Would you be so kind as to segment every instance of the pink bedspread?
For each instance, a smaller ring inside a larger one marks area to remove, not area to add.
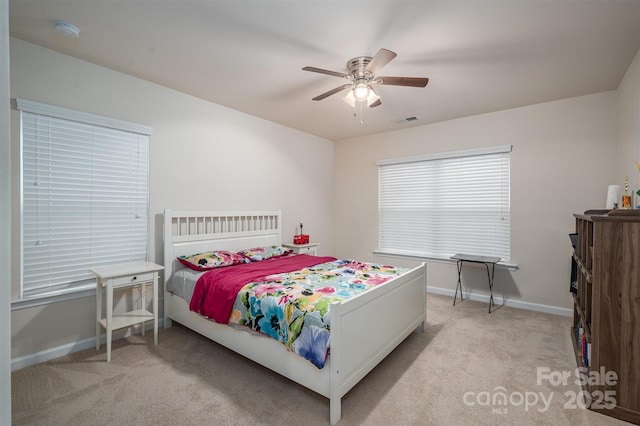
[[[264,277],[272,274],[289,272],[327,262],[336,261],[335,257],[320,257],[301,254],[301,255],[289,256],[216,269],[209,271],[200,277],[196,285],[190,304],[190,309],[216,321],[221,324],[227,324],[229,320],[237,294],[243,286],[251,282],[259,281]]]

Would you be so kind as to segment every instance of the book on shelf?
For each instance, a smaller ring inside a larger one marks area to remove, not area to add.
[[[578,323],[575,328],[575,333],[577,348],[579,352],[582,363],[586,366],[590,366],[591,352],[591,343],[590,343],[586,333],[585,333],[581,323]]]
[[[577,294],[577,263],[573,257],[571,259],[571,269],[570,286],[569,291],[572,293]]]
[[[583,333],[584,335],[583,329],[581,323],[580,323],[576,325],[575,330],[575,335],[577,347],[577,349],[581,351],[582,347],[582,343]]]

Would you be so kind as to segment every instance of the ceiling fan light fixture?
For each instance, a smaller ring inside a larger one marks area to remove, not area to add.
[[[367,101],[371,91],[370,92],[369,86],[365,83],[357,83],[353,90],[353,94],[356,101]]]
[[[356,100],[354,94],[354,90],[349,90],[346,95],[342,98],[344,102],[345,102],[351,106],[351,107],[355,108],[356,102]]]
[[[362,100],[358,100],[355,95],[355,88],[348,91],[347,95],[343,97],[343,101],[350,105],[351,107],[355,108],[357,102],[365,102],[368,107],[381,98],[372,90],[368,89],[368,93],[366,98]]]
[[[380,95],[379,97],[373,90],[370,90],[368,96],[366,100],[367,102],[367,106],[371,106],[372,104],[380,99]]]

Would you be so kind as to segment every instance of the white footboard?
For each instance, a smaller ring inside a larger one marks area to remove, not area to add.
[[[333,425],[341,419],[341,398],[421,324],[423,332],[426,322],[426,264],[422,264],[406,274],[343,303],[331,305],[330,420]],[[379,312],[392,312],[392,315],[382,316]]]

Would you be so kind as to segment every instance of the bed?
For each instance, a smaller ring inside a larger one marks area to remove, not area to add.
[[[281,211],[184,211],[164,210],[164,326],[169,328],[174,321],[329,399],[330,423],[335,424],[341,419],[341,398],[419,326],[423,332],[426,324],[426,267],[424,263],[388,281],[343,302],[330,305],[331,325],[330,354],[323,368],[318,368],[307,360],[290,351],[281,343],[271,338],[214,322],[190,310],[188,302],[182,297],[169,291],[168,281],[184,267],[176,257],[214,250],[227,250],[235,252],[251,247],[278,246],[282,243]],[[374,314],[383,307],[396,315],[384,318]]]

